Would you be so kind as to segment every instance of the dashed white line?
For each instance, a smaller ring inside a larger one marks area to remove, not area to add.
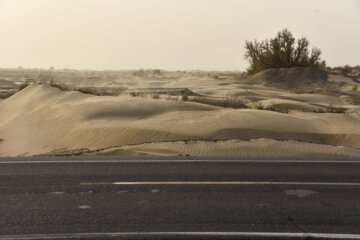
[[[77,207],[80,209],[89,209],[92,207],[88,205],[81,205]]]

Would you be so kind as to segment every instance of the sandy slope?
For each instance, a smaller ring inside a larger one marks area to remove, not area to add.
[[[62,154],[74,152],[99,152],[112,148],[124,147],[115,154],[146,154],[161,153],[157,150],[147,150],[149,145],[143,145],[138,149],[134,150],[131,146],[148,143],[159,144],[149,149],[164,149],[170,154],[190,154],[207,155],[211,154],[218,155],[292,155],[292,148],[300,156],[304,148],[303,155],[330,155],[340,151],[345,155],[350,156],[358,155],[360,146],[360,131],[359,124],[360,116],[356,111],[348,114],[334,114],[326,113],[320,114],[309,112],[292,112],[285,114],[265,110],[224,108],[192,102],[167,101],[162,99],[148,99],[125,96],[112,97],[87,95],[77,92],[67,92],[45,85],[32,85],[11,97],[0,102],[0,140],[0,156],[32,155],[41,154]],[[184,140],[198,140],[193,147],[183,150]],[[263,138],[274,139],[251,141],[247,140]],[[335,145],[347,146],[347,148],[334,148]],[[290,140],[290,142],[279,142],[274,140]],[[310,143],[323,145],[304,145]],[[248,147],[249,151],[242,151]]]
[[[178,155],[203,156],[251,156],[255,157],[272,156],[294,156],[331,156],[329,157],[339,156],[356,157],[360,156],[360,149],[356,149],[342,146],[331,146],[319,144],[291,141],[278,141],[270,139],[254,139],[247,141],[232,139],[234,140],[208,141],[180,141],[172,142],[150,143],[113,148],[93,153],[91,154],[102,155]]]

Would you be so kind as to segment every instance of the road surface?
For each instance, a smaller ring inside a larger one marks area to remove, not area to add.
[[[207,233],[207,239],[241,239],[262,239],[262,234],[267,237],[295,239],[303,239],[310,236],[323,239],[331,238],[360,239],[360,159],[339,160],[253,159],[173,159],[157,158],[143,159],[105,158],[101,157],[91,158],[41,158],[0,158],[0,239],[70,239],[74,237],[82,239],[148,239],[149,234],[157,239],[201,239],[202,233]]]

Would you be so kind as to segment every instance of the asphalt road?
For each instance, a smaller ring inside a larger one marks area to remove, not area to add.
[[[238,238],[245,234],[247,239],[260,239],[261,233],[279,240],[281,235],[290,234],[291,239],[305,239],[311,233],[322,233],[322,239],[342,237],[352,239],[360,239],[360,160],[288,160],[204,159],[198,160],[178,159],[134,159],[100,158],[52,158],[6,159],[0,160],[0,239],[69,239],[73,238],[90,239],[112,239],[116,237],[123,239],[147,239],[148,233],[156,234],[154,239],[203,239],[197,234],[207,232],[207,239]]]

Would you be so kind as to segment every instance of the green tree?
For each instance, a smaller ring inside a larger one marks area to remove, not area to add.
[[[341,70],[343,75],[348,76],[352,71],[352,69],[349,65],[345,65]]]
[[[296,40],[293,36],[291,32],[285,29],[277,33],[276,37],[272,39],[268,39],[261,42],[254,40],[253,42],[249,41],[245,41],[245,50],[246,48],[245,58],[250,62],[250,68],[248,69],[248,73],[255,73],[270,68],[297,67],[309,67],[326,68],[326,62],[320,60],[321,50],[315,47],[310,50],[309,48],[310,42],[304,37]]]

